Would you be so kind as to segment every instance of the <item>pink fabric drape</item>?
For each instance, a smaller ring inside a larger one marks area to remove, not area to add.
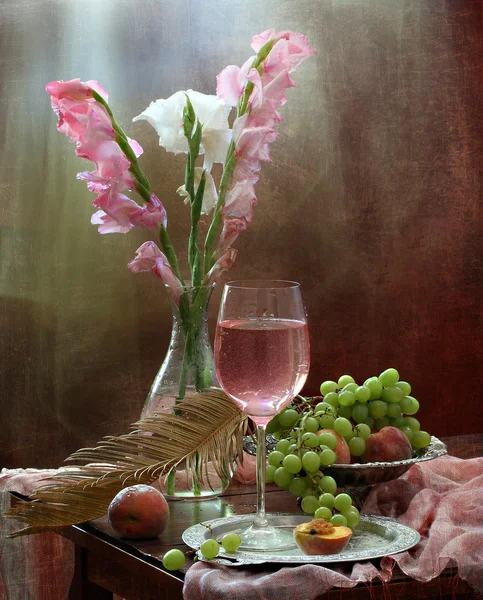
[[[297,598],[312,600],[333,587],[350,588],[361,582],[370,582],[375,579],[389,583],[396,562],[404,573],[419,581],[428,581],[435,578],[445,567],[457,564],[459,576],[470,584],[474,589],[483,594],[483,458],[463,460],[448,455],[435,460],[415,465],[399,479],[376,486],[364,505],[363,512],[393,517],[405,524],[418,530],[423,540],[413,549],[381,560],[379,569],[369,563],[359,563],[328,568],[317,565],[283,568],[275,572],[268,567],[248,568],[215,566],[202,562],[195,563],[187,572],[184,589],[184,600],[232,600],[240,598],[247,600],[293,600],[295,589]],[[386,595],[390,598],[390,587]]]

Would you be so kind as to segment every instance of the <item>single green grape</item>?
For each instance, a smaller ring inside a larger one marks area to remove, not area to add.
[[[273,434],[283,429],[279,421],[279,415],[277,415],[267,424],[266,431],[267,434]]]
[[[282,463],[283,467],[288,473],[292,474],[296,474],[300,472],[302,468],[302,462],[300,458],[293,454],[285,456]]]
[[[309,451],[303,456],[302,461],[303,468],[308,472],[314,472],[318,470],[320,466],[320,460],[318,454],[312,451]]]
[[[321,402],[316,406],[315,410],[316,416],[321,416],[320,413],[325,413],[333,415],[336,411],[336,407],[335,407],[330,404],[326,402]]]
[[[323,519],[329,522],[332,517],[332,513],[331,509],[324,506],[317,508],[314,515],[316,519]]]
[[[395,385],[400,388],[403,393],[403,396],[409,396],[411,393],[411,386],[408,382],[402,381],[398,381]]]
[[[418,430],[413,432],[413,437],[411,443],[416,448],[424,448],[429,445],[431,441],[431,437],[429,433],[425,431]]]
[[[324,403],[328,404],[336,408],[339,406],[338,395],[336,392],[331,392],[324,396]]]
[[[319,507],[319,505],[318,498],[312,495],[308,495],[303,498],[301,503],[301,507],[304,512],[308,514],[314,514],[315,512]]]
[[[352,438],[349,442],[349,447],[351,455],[357,457],[361,456],[364,454],[366,447],[366,443],[364,439],[357,436]]]
[[[339,435],[344,436],[349,434],[352,430],[352,425],[349,420],[343,417],[340,417],[335,420],[334,425],[334,429]]]
[[[387,412],[387,403],[380,400],[375,400],[369,403],[369,409],[370,415],[376,419],[379,419],[385,416]]]
[[[274,475],[274,482],[282,489],[288,489],[291,482],[294,476],[290,473],[283,467],[276,468]]]
[[[404,417],[400,416],[392,418],[389,418],[389,424],[392,426],[399,428],[404,427],[405,425]]]
[[[348,391],[343,391],[339,393],[338,399],[341,406],[352,406],[356,403],[356,398],[354,392]]]
[[[178,570],[184,565],[185,561],[185,555],[178,549],[171,549],[163,556],[162,563],[165,569],[170,570],[168,571]]]
[[[340,406],[337,410],[337,415],[344,418],[349,419],[352,417],[352,406]]]
[[[352,431],[346,436],[343,436],[346,442],[349,443],[351,439],[355,437],[356,435],[356,434],[354,430],[350,430]]]
[[[286,439],[281,439],[283,440],[278,441],[274,449],[280,452],[281,452],[286,455],[291,444],[290,440]]]
[[[358,403],[353,407],[352,412],[352,417],[356,423],[363,423],[365,420],[369,415],[369,409],[367,405]]]
[[[327,380],[322,383],[320,387],[320,393],[324,396],[332,392],[335,392],[336,389],[338,389],[338,385],[335,381]]]
[[[401,426],[401,431],[405,434],[409,441],[412,442],[414,432],[413,431],[410,427],[406,426],[402,427]]]
[[[277,469],[277,467],[272,465],[267,465],[266,467],[265,480],[266,483],[272,483],[274,482],[274,478],[275,472]]]
[[[331,465],[335,463],[337,459],[335,452],[332,450],[327,448],[327,449],[322,450],[320,454],[320,465],[323,466],[327,466]]]
[[[374,428],[374,421],[375,421],[373,417],[369,415],[364,422],[368,427],[372,429],[373,426]]]
[[[387,407],[387,416],[391,418],[393,418],[400,417],[402,414],[402,410],[399,404],[395,403],[396,404],[388,404]]]
[[[315,407],[314,409],[314,413],[316,416],[320,413],[321,413],[325,412],[327,407],[331,407],[333,410],[333,407],[328,403],[324,401],[323,402],[319,402]]]
[[[322,507],[326,507],[330,509],[334,508],[334,495],[330,493],[325,492],[319,496],[319,505]]]
[[[241,538],[238,534],[234,533],[229,533],[224,536],[222,540],[222,545],[225,551],[229,553],[234,553],[238,549],[241,544]]]
[[[288,489],[290,493],[297,497],[301,496],[307,488],[307,483],[304,477],[295,477],[291,482]]]
[[[332,450],[334,450],[337,444],[337,438],[332,433],[326,432],[322,432],[324,433],[319,434],[318,438],[319,442],[319,445],[324,445],[331,449]]]
[[[324,492],[331,493],[329,494],[335,495],[337,490],[337,484],[334,478],[330,476],[323,476],[320,481],[319,484],[320,489]]]
[[[419,431],[420,429],[420,423],[416,418],[412,417],[405,417],[404,420],[405,421],[405,425],[409,427],[414,431]]]
[[[304,443],[311,439],[316,438],[317,438],[316,434],[312,432],[307,432],[303,434],[301,439]]]
[[[410,396],[404,396],[400,402],[400,405],[403,413],[408,415],[412,415],[417,413],[419,409],[419,403],[414,397]]]
[[[297,443],[292,443],[287,450],[287,454],[293,454],[297,447]]]
[[[317,419],[313,417],[308,417],[305,422],[305,431],[315,433],[319,428],[319,423]]]
[[[404,396],[401,389],[396,386],[391,386],[389,387],[385,387],[382,392],[381,397],[382,400],[388,403],[397,403],[401,401]]]
[[[347,521],[345,517],[341,514],[334,514],[330,520],[330,522],[334,525],[340,525],[347,526]]]
[[[345,518],[347,522],[347,526],[351,528],[352,529],[357,526],[360,520],[360,516],[359,516],[358,510],[357,513],[351,510],[347,510],[349,511],[344,511],[340,514]]]
[[[204,542],[203,543],[200,548],[201,552],[205,558],[209,560],[213,559],[219,554],[220,547],[217,541],[213,539],[209,539]]]
[[[354,382],[353,382],[346,384],[342,389],[342,391],[348,391],[355,392],[358,388],[359,386]]]
[[[268,463],[276,467],[280,466],[285,456],[282,452],[276,450],[271,452],[268,456]]]
[[[324,414],[319,417],[319,423],[321,428],[326,429],[332,429],[335,421],[335,417],[333,415],[329,414]]]
[[[345,387],[345,385],[349,384],[350,383],[354,383],[355,381],[353,377],[349,375],[342,375],[338,380],[338,387],[341,389]]]
[[[383,418],[375,419],[374,427],[375,425],[376,429],[380,430],[384,427],[388,426],[390,423],[389,418],[387,417],[381,417]]]
[[[306,488],[302,494],[302,498],[306,497],[307,496],[312,496],[317,493],[315,489],[313,488],[311,483],[310,487]]]
[[[371,433],[371,428],[364,422],[365,423],[360,423],[355,427],[356,433],[358,436],[364,440],[368,439]]]
[[[311,434],[313,437],[310,438],[304,442],[307,447],[311,448],[319,447],[320,443],[318,436],[314,434]]]
[[[334,506],[338,511],[342,512],[348,510],[352,505],[352,501],[351,497],[347,494],[345,493],[341,493],[336,496],[334,500]]]
[[[354,393],[355,393],[356,399],[359,402],[364,403],[368,401],[369,401],[371,394],[370,390],[366,386],[362,385],[364,386],[358,386]]]
[[[381,373],[378,378],[381,383],[384,387],[394,386],[399,379],[399,374],[397,370],[393,368],[389,368]]]
[[[369,389],[371,394],[370,399],[375,400],[380,398],[382,393],[382,385],[377,377],[371,377],[365,381],[363,385]]]
[[[290,428],[294,426],[297,422],[299,418],[299,413],[294,409],[287,409],[282,411],[278,416],[279,423],[285,428]]]

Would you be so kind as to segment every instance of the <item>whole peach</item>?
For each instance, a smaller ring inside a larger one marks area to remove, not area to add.
[[[412,457],[412,446],[405,434],[394,426],[385,426],[378,433],[374,433],[370,435],[366,442],[366,449],[362,459],[365,462],[390,462],[408,459]]]
[[[322,429],[317,432],[316,435],[319,435],[323,433],[330,433],[337,439],[337,443],[334,451],[337,457],[336,464],[349,464],[351,461],[351,456],[349,447],[345,439],[333,430],[329,429]]]
[[[126,487],[118,493],[109,505],[108,514],[109,523],[120,536],[130,539],[147,539],[157,537],[165,530],[169,517],[169,506],[163,495],[156,488],[143,484]]]

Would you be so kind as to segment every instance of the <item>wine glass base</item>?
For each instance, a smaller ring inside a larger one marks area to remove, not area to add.
[[[273,527],[268,525],[261,527],[252,525],[246,529],[239,532],[242,540],[239,550],[256,552],[273,551],[277,551],[284,550],[296,547],[292,529],[288,530]]]

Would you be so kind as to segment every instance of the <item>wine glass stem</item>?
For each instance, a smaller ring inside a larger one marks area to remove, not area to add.
[[[257,490],[257,513],[253,525],[258,528],[263,528],[267,526],[268,522],[265,515],[265,488],[266,466],[266,424],[257,424],[257,461],[256,468]]]

